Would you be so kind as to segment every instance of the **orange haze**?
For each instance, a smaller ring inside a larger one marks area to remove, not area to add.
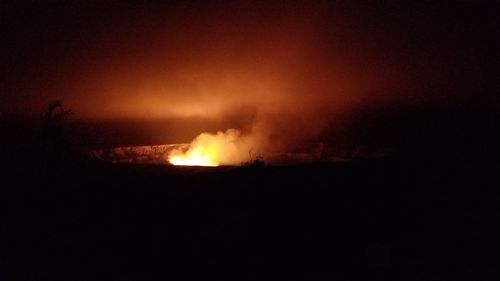
[[[10,82],[0,89],[9,95],[9,103],[3,103],[2,111],[28,110],[37,115],[49,99],[59,98],[81,118],[141,120],[151,120],[188,118],[227,119],[232,124],[217,130],[237,129],[257,154],[280,150],[318,135],[342,114],[370,105],[441,101],[466,79],[460,79],[467,65],[461,56],[481,44],[471,45],[461,51],[453,46],[463,46],[461,22],[451,20],[455,14],[429,14],[436,27],[428,24],[429,20],[422,19],[419,10],[395,4],[387,7],[365,4],[345,4],[328,1],[275,1],[236,1],[206,4],[196,1],[176,4],[126,5],[109,6],[91,3],[81,6],[34,6],[32,18],[24,27],[20,19],[29,16],[13,14],[9,21],[19,24],[19,33],[13,32],[9,40],[17,40],[13,48],[22,64],[12,61],[8,70]],[[416,8],[427,9],[427,4],[416,4]],[[16,36],[29,31],[29,36]]]
[[[86,62],[84,68],[89,70],[87,83],[79,84],[75,92],[91,92],[93,98],[80,100],[79,108],[85,115],[98,118],[152,118],[189,117],[220,118],[238,112],[248,112],[246,130],[241,133],[251,141],[256,153],[264,154],[268,149],[278,150],[318,134],[334,116],[363,104],[393,98],[383,94],[386,89],[397,87],[399,78],[391,62],[373,58],[373,50],[362,48],[363,36],[354,32],[348,34],[342,24],[336,29],[339,33],[331,38],[322,28],[324,24],[334,25],[336,21],[329,12],[322,11],[322,6],[305,8],[299,13],[295,10],[287,10],[282,7],[266,7],[264,11],[257,7],[241,8],[238,3],[232,11],[206,11],[201,14],[190,11],[179,13],[172,19],[158,17],[151,19],[147,29],[135,26],[129,31],[127,23],[120,23],[119,34],[113,35],[121,43],[109,42],[118,49],[108,50],[98,50],[97,66],[89,68]],[[102,44],[103,38],[97,38],[96,42]]]

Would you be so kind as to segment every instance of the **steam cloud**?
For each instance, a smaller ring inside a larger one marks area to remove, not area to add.
[[[422,1],[381,3],[377,1],[118,1],[114,4],[101,1],[80,1],[76,4],[60,3],[65,1],[11,1],[0,9],[3,25],[2,36],[8,44],[1,45],[0,117],[37,119],[49,100],[60,99],[80,118],[103,126],[97,145],[143,145],[188,142],[201,133],[235,128],[241,132],[236,138],[264,158],[271,153],[285,150],[318,136],[325,128],[340,128],[340,134],[350,137],[337,122],[361,121],[375,130],[369,117],[363,115],[371,109],[403,108],[407,105],[438,110],[474,105],[472,112],[481,111],[484,106],[497,108],[498,52],[496,4],[457,0],[453,5],[431,4]],[[227,140],[227,132],[213,135]],[[246,146],[242,151],[245,157],[248,151]],[[205,134],[195,141],[207,138]],[[232,145],[240,141],[228,141]]]
[[[398,103],[412,99],[412,93],[418,93],[416,82],[428,87],[429,82],[442,80],[446,88],[447,70],[441,67],[454,58],[451,54],[447,57],[429,56],[419,40],[412,44],[412,37],[420,38],[419,33],[409,38],[404,25],[412,27],[414,18],[407,18],[394,13],[379,15],[381,11],[362,4],[344,5],[327,1],[303,2],[276,2],[234,1],[222,4],[204,4],[200,1],[195,4],[167,5],[163,7],[147,6],[124,8],[102,16],[96,7],[96,17],[88,24],[64,27],[60,34],[71,37],[49,43],[58,43],[59,48],[41,48],[41,53],[50,52],[46,59],[47,71],[37,76],[24,92],[34,88],[31,103],[44,104],[54,94],[64,93],[64,101],[77,112],[79,117],[101,120],[110,119],[152,120],[189,117],[240,121],[217,129],[224,130],[235,128],[242,132],[237,137],[234,130],[213,136],[236,147],[245,146],[242,156],[236,153],[233,159],[220,159],[224,162],[247,157],[248,147],[260,154],[282,150],[316,136],[340,115],[366,105]],[[37,108],[32,104],[26,105],[23,95],[11,94],[12,103],[24,108]],[[211,135],[203,134],[194,141],[202,142]],[[424,99],[442,99],[439,95],[428,95]],[[431,48],[430,54],[436,54],[435,48]],[[63,19],[69,18],[65,13],[61,13]],[[417,33],[419,28],[410,28]]]
[[[247,9],[236,4],[234,15],[224,13],[216,17],[217,11],[205,11],[202,15],[186,13],[184,18],[169,22],[159,21],[158,25],[167,27],[167,31],[147,30],[153,39],[146,37],[146,42],[155,41],[150,49],[143,49],[143,41],[127,40],[126,49],[116,51],[108,67],[103,68],[94,83],[100,99],[87,100],[88,106],[87,114],[97,116],[101,114],[139,118],[189,117],[224,118],[231,115],[242,119],[241,127],[223,127],[219,130],[233,128],[241,130],[241,135],[235,136],[233,131],[215,135],[223,143],[227,142],[236,147],[242,143],[245,148],[236,153],[225,152],[230,159],[221,159],[222,163],[226,163],[248,159],[248,147],[252,147],[254,152],[266,157],[270,152],[278,152],[315,136],[321,132],[334,116],[361,104],[386,98],[380,93],[395,81],[396,74],[384,63],[372,63],[369,70],[364,68],[365,60],[370,60],[370,50],[358,50],[343,42],[341,36],[335,44],[321,40],[325,35],[321,28],[323,24],[334,25],[329,14],[321,11],[321,7],[306,7],[302,15],[279,7],[265,7],[267,14],[255,7]],[[208,134],[202,134],[193,142],[198,143],[210,138]],[[147,54],[132,58],[126,55],[130,53]],[[107,109],[91,104],[98,101]],[[189,22],[187,28],[178,22]]]
[[[177,148],[168,154],[168,159],[172,164],[181,165],[195,165],[214,166],[241,163],[246,160],[251,149],[251,143],[249,137],[242,137],[237,129],[230,129],[224,132],[220,131],[215,134],[203,133],[196,137],[185,152]]]

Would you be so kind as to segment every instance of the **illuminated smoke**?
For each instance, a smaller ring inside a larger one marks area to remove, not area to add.
[[[242,137],[239,131],[235,129],[230,129],[225,132],[217,132],[216,134],[204,133],[201,134],[195,138],[186,151],[176,149],[169,153],[168,160],[171,164],[176,165],[203,166],[214,166],[236,164],[240,163],[246,160],[251,147],[248,138]]]
[[[372,48],[365,34],[350,30],[327,2],[315,5],[262,5],[236,1],[222,9],[216,8],[175,10],[170,16],[154,13],[146,17],[138,14],[135,18],[117,17],[109,27],[104,23],[91,32],[84,48],[61,67],[71,69],[66,76],[64,86],[54,82],[45,92],[65,93],[65,99],[83,118],[144,121],[188,118],[217,119],[227,123],[215,128],[197,129],[196,133],[234,128],[241,130],[241,135],[233,136],[235,131],[215,134],[202,134],[193,143],[207,145],[207,140],[215,141],[209,150],[194,147],[187,153],[207,164],[232,164],[248,159],[249,148],[265,157],[269,151],[285,151],[288,147],[315,137],[341,113],[372,102],[386,102],[389,87],[396,85],[399,78],[390,61],[377,59],[380,50]],[[188,135],[167,129],[150,134]],[[179,152],[174,161],[181,163],[188,161]],[[179,130],[192,131],[188,124]],[[218,151],[214,157],[212,150]]]

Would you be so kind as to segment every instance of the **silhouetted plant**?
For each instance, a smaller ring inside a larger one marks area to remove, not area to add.
[[[50,102],[49,103],[46,112],[41,115],[41,117],[43,124],[42,132],[44,137],[46,138],[53,134],[56,125],[59,122],[66,119],[72,112],[71,110],[63,109],[61,100],[55,100]]]
[[[252,160],[245,162],[244,162],[240,165],[243,167],[261,167],[265,167],[266,165],[265,161],[261,158],[259,157]]]
[[[242,162],[241,165],[242,167],[246,167],[261,168],[266,166],[266,164],[262,156],[258,156],[254,158],[252,155],[252,150],[249,151],[249,156],[250,160],[245,162]]]
[[[63,150],[67,148],[67,144],[63,141],[62,136],[63,132],[62,125],[63,121],[67,119],[72,112],[70,109],[64,109],[60,100],[55,100],[48,103],[46,111],[41,115],[42,125],[42,130],[41,134],[42,142],[42,165],[47,168],[53,164],[54,158],[60,158]]]

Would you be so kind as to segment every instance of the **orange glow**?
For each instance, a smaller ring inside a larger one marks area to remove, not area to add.
[[[169,163],[176,165],[199,166],[215,166],[236,164],[245,160],[244,156],[247,152],[248,147],[246,144],[245,138],[241,137],[239,131],[234,129],[230,129],[225,132],[218,132],[217,134],[203,133],[196,137],[185,152],[180,149],[176,149],[169,153],[168,158]]]

